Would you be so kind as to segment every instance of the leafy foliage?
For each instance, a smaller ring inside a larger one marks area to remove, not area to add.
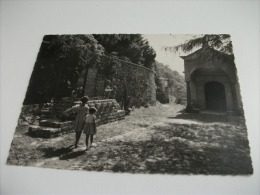
[[[163,78],[168,79],[168,86],[169,94],[173,96],[178,99],[185,99],[186,95],[186,89],[184,79],[177,71],[173,71],[168,65],[165,65],[156,61],[155,64],[155,70],[157,74],[156,82],[157,88],[158,91],[162,87],[162,83],[161,83],[159,78]]]
[[[231,39],[230,40],[231,36],[228,34],[203,34],[199,35],[196,35],[192,36],[192,39],[188,40],[184,43],[173,47],[165,47],[163,48],[167,51],[171,51],[175,52],[179,51],[188,52],[192,51],[193,49],[200,48],[206,45],[208,45],[213,48],[219,51],[231,54],[233,53],[233,49]]]
[[[99,43],[103,45],[108,55],[112,54],[114,55],[116,54],[119,58],[124,57],[125,57],[134,63],[141,64],[149,68],[151,68],[153,63],[156,56],[156,53],[146,40],[143,39],[142,35],[138,34],[110,34],[112,35],[106,34],[97,34],[93,36],[99,41]]]
[[[48,102],[53,98],[58,98],[70,96],[73,89],[76,89],[79,76],[85,68],[92,67],[98,67],[100,73],[102,71],[109,80],[112,75],[120,74],[117,70],[121,64],[115,59],[120,59],[129,62],[143,64],[147,67],[152,67],[156,55],[154,50],[149,46],[148,42],[143,39],[142,35],[134,34],[101,34],[99,35],[48,35],[44,37],[30,81],[24,104],[28,104]]]
[[[53,98],[57,98],[67,96],[70,92],[72,88],[76,86],[77,80],[81,71],[88,65],[95,65],[98,61],[100,55],[104,53],[104,48],[96,41],[92,35],[48,35],[43,38],[43,41],[34,68],[30,81],[25,100],[24,99],[24,104],[38,103],[42,102],[46,102]]]
[[[148,105],[154,104],[156,100],[155,95],[156,89],[155,85],[154,72],[140,65],[135,64],[131,64],[131,61],[127,58],[123,56],[119,57],[114,55],[110,55],[108,61],[106,56],[101,58],[107,60],[105,67],[106,78],[108,79],[108,83],[113,89],[114,96],[111,98],[116,98],[118,102],[120,102],[124,104],[125,109],[133,105],[138,107]]]

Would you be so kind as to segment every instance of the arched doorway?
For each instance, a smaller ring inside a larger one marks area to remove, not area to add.
[[[205,101],[206,109],[216,111],[226,111],[226,101],[225,90],[224,85],[218,82],[213,81],[205,84]]]

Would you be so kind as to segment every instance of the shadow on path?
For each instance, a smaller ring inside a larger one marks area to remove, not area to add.
[[[60,155],[60,160],[66,160],[75,158],[80,156],[84,154],[85,154],[85,150],[80,150],[82,151],[77,151],[62,155],[61,157]]]
[[[44,152],[44,153],[43,157],[48,158],[56,157],[69,153],[73,150],[74,146],[73,145],[69,145],[71,146],[56,149],[56,148],[51,147],[45,148],[43,148],[39,149],[43,152]]]
[[[221,113],[187,113],[183,112],[181,113],[180,113],[175,116],[170,116],[167,118],[172,119],[182,119],[191,120],[199,122],[208,123],[218,122],[231,123],[237,123],[244,119],[243,118],[242,116],[234,116]]]

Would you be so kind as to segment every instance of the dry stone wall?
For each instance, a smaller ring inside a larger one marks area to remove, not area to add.
[[[104,93],[105,87],[109,85],[110,88],[113,89],[109,98],[115,99],[119,102],[125,101],[126,97],[124,96],[130,96],[132,106],[137,106],[154,105],[156,101],[156,94],[155,73],[154,71],[144,66],[125,61],[120,59],[106,56],[100,56],[100,60],[98,65],[92,67],[88,67],[89,70],[83,70],[79,78],[78,83],[78,87],[84,88],[84,94],[90,97],[96,97],[101,98],[105,96],[108,98]],[[87,78],[84,86],[84,77],[86,76],[86,71],[87,71]]]
[[[113,75],[113,80],[117,81],[116,84],[117,85],[116,96],[117,101],[121,102],[125,97],[123,97],[127,94],[130,98],[131,103],[131,106],[141,107],[140,106],[150,105],[154,105],[156,102],[156,94],[155,73],[150,69],[146,68],[146,67],[134,64],[125,62],[121,62],[121,64],[120,65],[116,67],[115,73]]]
[[[41,107],[38,105],[28,105],[23,108],[20,119],[21,124],[25,123],[30,124],[29,133],[31,136],[48,138],[55,137],[73,131],[72,127],[73,125],[73,119],[76,117],[73,115],[67,116],[62,113],[69,108],[80,103],[80,101],[72,98],[64,98],[59,101],[54,101],[53,103],[41,105]],[[93,100],[88,102],[88,107],[95,107],[97,110],[96,114],[97,118],[96,122],[98,126],[102,124],[108,123],[123,119],[125,118],[125,110],[119,110],[119,105],[115,99],[106,99],[104,100]],[[37,118],[35,120],[25,121],[23,120],[29,117],[29,116]]]

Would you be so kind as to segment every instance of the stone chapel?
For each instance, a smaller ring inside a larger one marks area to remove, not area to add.
[[[237,73],[234,61],[234,55],[230,55],[216,50],[207,45],[200,49],[186,56],[179,56],[184,60],[185,74],[185,79],[187,86],[187,104],[186,111],[188,112],[194,109],[201,111],[206,111],[222,112],[230,114],[239,114],[243,113],[242,103],[240,94],[240,90],[237,75]]]

